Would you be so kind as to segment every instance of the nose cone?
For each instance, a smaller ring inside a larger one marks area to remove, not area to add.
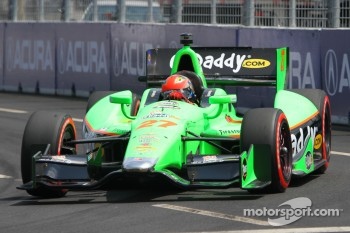
[[[125,159],[123,163],[123,170],[130,172],[148,172],[152,171],[157,161],[157,159],[156,158],[138,157],[129,157]]]
[[[139,111],[137,118],[132,124],[132,131],[124,157],[123,166],[124,171],[129,172],[138,172],[157,171],[170,168],[180,169],[184,161],[184,152],[182,139],[182,135],[186,135],[186,129],[191,125],[198,125],[201,127],[203,123],[201,120],[202,115],[195,106],[184,102],[176,101],[161,101],[148,105]]]

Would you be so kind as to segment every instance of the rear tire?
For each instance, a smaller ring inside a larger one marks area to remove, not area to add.
[[[86,109],[86,114],[90,109],[90,108],[100,100],[107,96],[112,94],[116,92],[114,91],[96,91],[92,93],[89,98],[88,101]],[[137,94],[133,93],[132,94],[132,104],[130,112],[131,116],[136,116],[140,105],[140,98]]]
[[[94,105],[100,100],[105,97],[114,93],[116,93],[113,91],[96,91],[94,92],[90,95],[87,103],[86,112],[87,113],[93,105]]]
[[[65,142],[77,139],[76,138],[76,129],[72,117],[62,113],[39,111],[33,113],[30,117],[26,125],[22,139],[21,158],[21,166],[22,180],[24,184],[32,180],[32,156],[39,151],[44,152],[47,144],[51,145],[48,154],[53,155],[76,154],[76,146],[68,146]],[[67,190],[52,190],[45,187],[38,187],[38,188],[26,191],[31,195],[47,198],[61,197],[66,194]]]
[[[251,144],[262,145],[269,145],[272,153],[271,168],[271,185],[264,189],[263,192],[284,192],[289,185],[292,174],[292,149],[290,129],[285,115],[281,110],[272,108],[259,108],[250,110],[246,113],[243,119],[241,133],[241,151],[248,151]],[[265,157],[269,158],[271,157],[267,156]]]

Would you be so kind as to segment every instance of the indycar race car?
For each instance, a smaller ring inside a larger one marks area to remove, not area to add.
[[[283,192],[287,189],[292,177],[302,177],[313,172],[324,173],[329,165],[331,141],[331,110],[329,98],[324,91],[316,89],[286,89],[289,51],[287,47],[274,49],[270,48],[252,48],[242,47],[218,48],[190,47],[193,42],[191,34],[181,34],[182,48],[178,50],[172,49],[151,49],[146,52],[147,71],[145,76],[138,79],[146,82],[147,86],[141,97],[130,91],[98,91],[91,94],[88,101],[83,126],[83,137],[78,140],[75,123],[69,114],[41,111],[33,113],[27,123],[23,136],[21,156],[21,168],[23,183],[19,188],[34,196],[45,197],[62,197],[70,190],[86,190],[118,188],[120,183],[139,184],[142,180],[165,179],[182,188],[225,188],[236,186],[248,191]],[[224,88],[234,86],[264,86],[273,87],[275,91],[273,106],[264,108],[253,108],[240,115],[236,108],[237,94],[229,94]],[[180,100],[165,98],[163,87],[165,81],[169,75],[180,75],[189,79],[198,100],[195,104]],[[84,152],[78,153],[78,144],[84,144]]]

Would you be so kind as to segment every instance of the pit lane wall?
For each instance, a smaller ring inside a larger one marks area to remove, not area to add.
[[[339,124],[350,125],[350,71],[348,38],[350,38],[350,30],[333,30],[329,29],[321,30],[282,29],[264,28],[221,27],[210,25],[156,25],[142,24],[72,23],[31,23],[0,23],[0,38],[4,38],[0,44],[0,91],[87,97],[94,90],[123,90],[128,89],[141,94],[146,84],[137,82],[137,77],[145,74],[145,51],[151,48],[163,47],[180,48],[179,35],[184,32],[192,32],[194,40],[194,46],[217,46],[290,47],[290,66],[288,88],[319,88],[325,90],[330,97],[332,106],[332,121]],[[272,103],[273,92],[272,88],[239,88],[234,90],[238,95],[238,105],[250,107],[261,107]]]

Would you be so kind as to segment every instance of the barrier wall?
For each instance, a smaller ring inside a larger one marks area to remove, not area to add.
[[[93,90],[121,90],[128,89],[141,94],[146,84],[137,82],[137,77],[145,74],[145,51],[151,48],[164,47],[179,48],[179,34],[186,32],[192,32],[194,40],[194,46],[217,46],[290,47],[290,66],[288,88],[320,88],[325,90],[330,96],[332,107],[332,122],[349,125],[350,111],[350,67],[348,55],[350,51],[346,41],[350,36],[350,30],[316,30],[259,28],[219,27],[204,25],[169,25],[86,23],[1,23],[0,28],[0,38],[4,39],[0,46],[0,90],[5,91],[11,91],[31,93],[67,95],[87,97]],[[273,101],[273,89],[267,88],[239,88],[234,90],[238,93],[239,102],[242,106],[255,107],[266,106]]]

